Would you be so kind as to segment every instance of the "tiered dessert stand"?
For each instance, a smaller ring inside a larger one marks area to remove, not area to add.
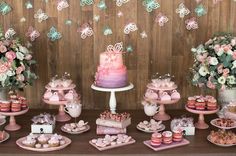
[[[66,100],[62,101],[51,101],[44,99],[43,100],[44,102],[51,105],[56,105],[58,106],[59,104],[59,111],[57,115],[56,116],[56,121],[61,122],[65,122],[70,120],[72,118],[67,114],[65,113],[64,109],[64,105],[68,104],[67,103],[67,101]],[[52,91],[58,91],[59,94],[63,96],[64,96],[64,92],[75,88],[77,86],[74,84],[72,84],[68,87],[58,87],[54,88],[49,86],[50,85],[46,85],[45,88]]]
[[[170,119],[170,115],[168,115],[165,111],[165,105],[169,105],[177,103],[180,99],[167,101],[155,100],[151,100],[146,97],[143,98],[148,101],[152,101],[152,102],[160,105],[159,111],[156,115],[155,114],[153,118],[156,120],[159,120],[166,121]],[[155,87],[150,84],[148,84],[147,87],[148,88],[152,90],[159,91],[169,91],[177,89],[177,85],[172,86],[174,87],[166,88],[159,88]]]
[[[116,99],[115,92],[119,92],[131,90],[134,86],[131,82],[128,86],[120,88],[105,88],[99,87],[94,84],[92,84],[91,88],[97,91],[108,92],[110,92],[110,97],[109,104],[110,110],[114,115],[116,112],[116,106],[117,104]]]
[[[28,113],[29,108],[26,109],[18,112],[0,112],[0,115],[8,116],[10,117],[9,122],[9,123],[6,127],[5,125],[5,130],[10,131],[16,131],[20,129],[22,127],[16,123],[15,116],[17,116],[25,114],[27,111]]]
[[[199,114],[198,122],[196,124],[195,122],[195,127],[199,129],[205,129],[209,128],[209,125],[205,123],[204,116],[205,115],[213,114],[219,111],[219,107],[215,110],[199,110],[191,109],[186,106],[185,105],[185,109],[190,112],[195,114]]]

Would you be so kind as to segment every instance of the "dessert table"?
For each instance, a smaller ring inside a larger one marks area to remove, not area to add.
[[[22,116],[18,116],[18,123],[22,125],[22,130],[15,132],[10,132],[10,139],[5,142],[0,144],[0,156],[12,156],[16,155],[19,156],[23,156],[41,155],[45,156],[49,155],[51,156],[58,155],[62,156],[83,155],[123,155],[121,156],[128,155],[156,155],[160,156],[164,155],[183,156],[188,155],[195,156],[193,155],[202,156],[206,155],[209,156],[235,156],[236,147],[230,147],[224,148],[216,146],[207,141],[207,136],[213,128],[214,130],[218,129],[210,125],[210,129],[202,130],[196,129],[196,133],[195,136],[186,136],[186,139],[190,141],[189,145],[181,147],[158,152],[153,151],[143,144],[143,141],[150,139],[151,134],[141,132],[135,128],[139,122],[145,120],[143,119],[149,120],[149,118],[144,114],[143,110],[135,111],[130,111],[124,110],[131,113],[132,121],[132,125],[128,129],[128,134],[132,136],[136,141],[136,143],[131,145],[126,146],[101,152],[99,151],[89,144],[89,140],[99,137],[96,134],[96,126],[95,121],[99,114],[103,110],[84,110],[79,118],[89,122],[89,124],[91,127],[90,131],[79,135],[72,135],[65,133],[60,130],[61,126],[66,123],[61,123],[57,122],[56,125],[55,133],[62,134],[72,140],[72,143],[66,148],[62,150],[58,151],[42,153],[28,151],[20,148],[15,143],[18,138],[23,137],[29,134],[31,121],[30,120],[33,116],[43,112],[46,112],[56,114],[58,110],[32,110],[30,109],[28,113]],[[179,117],[184,114],[188,116],[193,116],[192,114],[184,110],[170,110],[169,113],[174,117]],[[206,116],[205,120],[208,124],[211,119],[217,118],[215,114],[213,115]],[[170,125],[170,121],[164,121],[167,131]],[[4,126],[1,126],[1,130],[3,130]],[[197,116],[194,120],[197,121]]]

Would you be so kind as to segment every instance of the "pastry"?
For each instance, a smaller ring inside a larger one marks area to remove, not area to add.
[[[45,136],[47,135],[42,134],[37,138],[39,143],[42,144],[46,144],[48,142],[49,138],[50,137]]]
[[[216,119],[214,123],[216,125],[222,127],[232,127],[236,125],[236,121],[231,119],[221,118],[217,119]]]
[[[52,147],[57,147],[61,144],[60,143],[59,139],[55,137],[51,137],[48,141],[49,146]]]
[[[183,134],[181,130],[173,130],[173,141],[178,142],[182,141],[183,137]]]
[[[210,110],[216,110],[217,108],[217,103],[216,99],[212,98],[211,98],[207,100],[207,109]]]
[[[151,145],[155,147],[160,146],[162,142],[162,135],[163,134],[159,133],[156,132],[152,134],[151,139]]]
[[[165,131],[162,133],[163,143],[166,144],[171,144],[172,142],[172,132],[170,131]]]
[[[30,136],[30,135],[28,136],[27,136],[25,140],[22,141],[22,145],[23,144],[28,147],[35,147],[36,141],[36,139]]]
[[[0,101],[0,110],[3,112],[9,112],[11,109],[11,105],[10,101]]]
[[[196,98],[194,97],[188,97],[187,106],[188,107],[192,109],[195,109],[195,105],[196,101],[195,103]]]
[[[16,112],[21,111],[21,104],[19,100],[12,100],[11,106],[11,110],[12,112]]]
[[[200,98],[196,99],[196,101],[195,106],[196,110],[205,110],[205,108],[206,104],[204,99],[203,98]]]
[[[236,144],[236,134],[231,131],[217,130],[219,131],[211,131],[210,135],[209,136],[210,141],[217,144],[228,145]]]

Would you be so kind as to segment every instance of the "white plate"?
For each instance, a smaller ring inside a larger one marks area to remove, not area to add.
[[[210,140],[210,135],[208,135],[207,138],[207,140],[213,144],[218,145],[216,146],[227,147],[235,146],[236,144],[227,144],[229,145],[225,144],[219,144],[215,143]]]
[[[215,121],[221,118],[217,118],[212,120],[211,121],[210,123],[214,126],[221,129],[231,129],[236,128],[236,121],[234,120],[230,119],[233,121],[234,121],[234,126],[230,127],[222,127],[215,124]]]
[[[151,133],[163,131],[165,129],[165,125],[161,124],[161,128],[154,131],[150,130],[146,130],[142,128],[137,125],[136,128],[141,131],[148,133]]]
[[[9,139],[10,137],[9,133],[5,132],[5,138],[2,140],[0,142],[1,143]]]
[[[62,131],[69,134],[80,134],[86,132],[90,130],[90,126],[88,125],[84,125],[87,127],[85,129],[77,132],[72,132],[68,131],[64,128],[64,124],[61,128]]]

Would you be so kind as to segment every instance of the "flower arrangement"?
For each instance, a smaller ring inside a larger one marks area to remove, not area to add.
[[[31,85],[33,80],[37,78],[36,74],[32,72],[31,67],[32,65],[36,63],[36,61],[32,59],[32,52],[27,49],[26,47],[21,44],[19,39],[18,38],[14,38],[15,31],[11,28],[9,29],[4,33],[0,27],[0,87],[4,87],[14,89],[21,89],[24,87],[29,84]]]
[[[192,83],[195,85],[202,87],[202,86],[206,86],[211,89],[222,89],[234,87],[236,84],[236,37],[232,36],[232,34],[219,34],[210,39],[204,44],[199,45],[197,48],[192,48],[191,51],[193,52],[194,58],[194,62],[193,67],[191,70],[193,75],[192,79]]]

